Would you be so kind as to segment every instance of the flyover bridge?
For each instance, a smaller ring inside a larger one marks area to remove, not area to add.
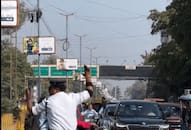
[[[92,78],[107,79],[126,80],[144,80],[155,79],[155,75],[153,69],[154,71],[154,66],[150,65],[141,65],[139,66],[131,65],[92,65],[86,65],[90,67],[91,74]],[[78,67],[78,69],[74,71],[75,70],[58,70],[56,69],[56,65],[40,65],[40,67],[37,65],[33,65],[30,67],[32,67],[35,78],[67,78],[74,78],[75,76],[79,76],[79,74],[84,73],[83,67]],[[40,77],[39,75],[40,72]]]
[[[142,80],[155,79],[155,75],[153,69],[154,71],[154,67],[150,65],[134,66],[130,65],[122,66],[115,66],[109,65],[111,66],[101,65],[99,68],[99,78],[102,79],[116,79],[120,80],[118,79],[125,80]]]

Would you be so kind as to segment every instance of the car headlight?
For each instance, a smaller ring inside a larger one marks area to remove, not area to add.
[[[165,125],[159,125],[159,130],[169,130],[169,125],[167,124],[163,124]]]

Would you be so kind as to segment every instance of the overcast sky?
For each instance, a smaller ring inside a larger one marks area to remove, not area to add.
[[[97,58],[97,63],[102,64],[111,64],[115,65],[128,64],[141,64],[143,60],[140,56],[141,54],[145,54],[145,51],[149,52],[158,45],[160,44],[160,39],[159,35],[154,36],[150,35],[151,27],[151,21],[147,19],[149,14],[149,10],[154,9],[161,11],[165,9],[165,7],[171,2],[168,0],[101,0],[40,0],[40,8],[43,13],[42,18],[40,21],[40,36],[56,36],[56,44],[57,48],[56,52],[59,57],[65,57],[66,53],[62,48],[63,43],[62,39],[66,38],[66,17],[65,15],[73,13],[74,14],[68,17],[68,34],[70,46],[68,52],[69,58],[79,58],[80,52],[80,39],[75,35],[86,35],[82,37],[82,64],[90,64],[90,50],[92,50],[92,62],[95,63]],[[32,36],[37,35],[37,25],[35,22],[31,24],[28,20],[24,25],[18,34],[18,40],[21,41],[23,37],[28,36]],[[28,8],[32,10],[37,8],[37,1],[33,0],[24,0]],[[22,48],[20,43],[19,45],[21,49]],[[33,55],[32,58],[36,58]]]
[[[40,36],[56,36],[56,54],[60,57],[66,57],[66,52],[62,48],[63,43],[62,39],[66,38],[66,19],[65,15],[73,13],[74,14],[68,17],[68,34],[70,46],[68,51],[69,53],[69,58],[79,58],[80,52],[80,39],[75,35],[86,35],[82,37],[82,64],[90,64],[90,50],[92,50],[92,59],[93,64],[97,62],[99,64],[109,64],[113,65],[132,64],[140,64],[144,61],[140,56],[141,54],[145,54],[145,51],[150,52],[152,49],[161,44],[160,41],[160,35],[153,36],[150,34],[152,21],[147,19],[150,9],[156,9],[160,11],[165,10],[165,7],[170,4],[170,0],[40,0],[40,8],[43,13],[42,18],[40,21]],[[22,38],[28,36],[33,36],[37,35],[37,23],[31,23],[27,21],[18,33],[18,47],[22,49]],[[37,6],[37,0],[23,0],[26,4],[29,9],[34,10]],[[33,59],[37,58],[37,56],[28,56],[29,62]],[[121,85],[125,87],[129,85],[128,83],[122,83]],[[119,84],[119,81],[114,83]]]

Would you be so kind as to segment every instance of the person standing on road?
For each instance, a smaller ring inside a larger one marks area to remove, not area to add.
[[[104,97],[102,97],[102,103],[100,108],[98,112],[99,114],[103,114],[104,108],[105,110],[106,105],[107,101],[106,103],[106,98]]]
[[[189,103],[189,101],[185,101],[184,104],[185,109],[184,107],[183,110],[182,115],[183,123],[183,130],[190,130],[191,124],[191,107]]]
[[[48,126],[47,115],[47,108],[45,108],[45,111],[41,112],[39,118],[39,126],[40,130],[48,130]],[[54,93],[54,88],[50,86],[49,89],[49,96],[53,95]],[[37,103],[43,102],[41,101],[44,99],[45,101],[46,99],[46,106],[44,107],[47,107],[47,103],[48,97],[45,97]]]
[[[51,130],[76,130],[77,126],[77,112],[76,114],[77,105],[90,98],[93,94],[93,85],[91,81],[90,69],[85,65],[84,67],[85,73],[86,84],[86,88],[84,91],[77,93],[72,93],[74,92],[68,93],[65,92],[66,87],[66,83],[62,81],[52,81],[51,80],[50,85],[53,89],[53,95],[49,96],[47,100],[48,101],[44,100],[40,103],[34,106],[32,106],[32,95],[29,89],[26,89],[27,107],[28,111],[34,114],[34,115],[38,115],[39,114],[47,109],[48,129]],[[47,105],[46,107],[46,103],[47,101]]]

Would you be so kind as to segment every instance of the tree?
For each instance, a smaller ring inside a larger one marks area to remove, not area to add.
[[[49,56],[41,62],[43,63],[41,64],[56,64],[57,56],[55,55],[51,55]]]
[[[169,94],[176,97],[181,95],[182,94],[184,89],[191,86],[191,42],[190,44],[191,36],[191,29],[190,31],[191,25],[191,1],[185,0],[173,0],[171,4],[170,5],[166,7],[166,11],[158,12],[160,11],[155,10],[151,10],[151,12],[148,18],[152,20],[153,22],[151,27],[152,29],[151,34],[154,34],[153,35],[157,33],[165,30],[172,38],[172,39],[169,43],[160,45],[155,50],[154,48],[151,57],[149,58],[149,62],[153,62],[155,64],[156,68],[155,70],[158,77],[158,80],[157,80],[155,85],[152,90],[157,94],[158,88],[166,90],[168,94]],[[165,95],[167,99],[169,95]],[[161,95],[165,96],[162,92]]]
[[[121,97],[121,91],[119,87],[120,86],[115,86],[117,87],[113,87],[111,92],[111,96],[115,97],[116,99],[120,99]]]
[[[126,96],[131,98],[132,99],[144,99],[146,96],[147,82],[143,81],[138,81],[136,82],[130,87],[125,90],[125,94]]]
[[[32,70],[29,63],[27,63],[26,58],[26,56],[20,52],[17,48],[13,47],[9,47],[2,45],[0,46],[2,47],[1,54],[1,93],[2,91],[1,98],[2,100],[1,104],[2,108],[1,111],[2,113],[7,112],[11,112],[18,105],[17,103],[24,98],[24,90],[26,86],[25,81],[25,76],[30,75],[32,76]]]
[[[24,98],[24,89],[26,85],[25,82],[25,76],[27,75],[31,75],[32,77],[32,69],[30,68],[30,64],[26,62],[26,56],[23,54],[16,48],[13,45],[7,37],[2,37],[1,42],[1,111],[2,113],[13,112],[17,112],[16,114],[18,115],[17,109],[16,108],[18,107],[18,103]],[[19,17],[18,15],[19,22],[17,27],[15,28],[1,28],[2,30],[2,35],[6,35],[10,36],[19,29],[24,23],[28,14],[28,9],[26,8],[24,3],[19,3]]]

